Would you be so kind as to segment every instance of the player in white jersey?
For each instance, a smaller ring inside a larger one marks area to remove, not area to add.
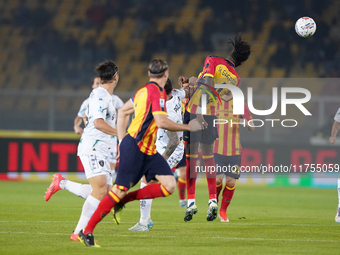
[[[332,127],[331,134],[330,139],[329,137],[329,141],[332,145],[333,144],[336,142],[336,137],[340,128],[340,107],[335,115],[334,119],[334,123]],[[338,180],[338,205],[337,212],[335,218],[335,222],[340,223],[340,177]]]
[[[170,167],[170,168],[174,168],[181,160],[183,156],[184,152],[184,144],[182,143],[183,135],[183,131],[175,132],[169,131],[159,128],[157,132],[156,146],[157,152],[161,154],[167,161]],[[181,100],[189,94],[185,90],[179,89],[173,89],[172,84],[169,78],[164,88],[167,94],[166,108],[167,110],[167,117],[176,123],[183,124],[182,104]],[[140,201],[140,206],[141,216],[139,222],[128,230],[135,231],[148,231],[153,225],[150,216],[151,209],[152,199],[144,199]],[[147,185],[143,176],[140,188],[147,186]]]
[[[93,90],[90,95],[86,115],[88,120],[78,146],[78,154],[85,170],[85,174],[91,185],[83,185],[65,180],[60,174],[56,174],[52,182],[45,195],[45,199],[47,202],[55,192],[62,189],[66,189],[73,193],[87,199],[84,203],[80,219],[76,228],[72,234],[70,240],[77,241],[79,231],[86,226],[88,221],[97,207],[100,201],[112,187],[112,179],[110,165],[108,160],[109,156],[109,149],[112,145],[111,136],[117,136],[116,124],[117,112],[113,103],[112,93],[118,82],[119,77],[117,66],[111,61],[102,62],[96,69],[101,79],[101,85]]]

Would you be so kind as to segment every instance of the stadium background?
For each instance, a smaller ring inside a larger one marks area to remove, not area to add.
[[[1,0],[0,5],[0,98],[1,172],[7,177],[16,178],[18,172],[39,173],[46,178],[46,172],[81,171],[81,167],[75,158],[78,135],[72,135],[73,120],[83,100],[89,95],[94,66],[105,59],[113,59],[119,67],[120,80],[115,93],[125,101],[147,81],[147,65],[152,58],[161,58],[167,60],[170,66],[170,77],[175,84],[179,75],[191,76],[198,75],[206,56],[212,54],[227,57],[231,49],[227,43],[229,38],[240,32],[245,40],[250,41],[253,47],[249,60],[237,70],[242,80],[241,87],[245,93],[246,87],[251,85],[258,99],[254,106],[265,109],[271,102],[271,88],[299,84],[312,92],[312,101],[307,105],[313,117],[306,117],[293,110],[289,118],[299,119],[299,127],[291,129],[281,127],[256,129],[252,134],[242,131],[242,143],[248,158],[247,164],[278,163],[290,164],[294,160],[310,163],[338,163],[337,159],[340,154],[340,145],[328,146],[328,140],[334,115],[339,106],[340,46],[340,2],[335,0],[318,1],[314,0],[297,1],[251,0],[246,1],[190,0],[166,1],[161,4],[156,0],[117,0],[113,1],[67,0],[30,1],[18,0]],[[336,186],[335,178],[322,181],[295,177],[276,180],[269,178],[258,179],[252,182],[265,183],[269,182],[284,185],[292,184],[299,185]],[[311,38],[300,38],[295,34],[294,23],[301,16],[311,16],[317,23],[317,33]],[[56,131],[60,133],[50,133],[45,131]],[[25,130],[37,132],[23,132]]]

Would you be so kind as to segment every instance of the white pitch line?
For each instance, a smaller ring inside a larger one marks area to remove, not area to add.
[[[250,223],[242,222],[231,222],[227,223],[223,223],[223,225],[242,225],[246,226],[250,225],[259,226],[296,226],[325,227],[339,227],[340,225],[340,224],[305,224],[285,223],[254,223],[248,222]],[[0,221],[0,223],[23,223],[27,222],[27,223],[31,222],[36,223],[75,223],[75,221]],[[207,222],[192,222],[188,223],[182,222],[184,223],[176,222],[154,222],[154,224],[159,225],[172,225],[176,224],[181,225],[187,224],[194,225],[192,224],[203,225],[211,225],[211,223]],[[120,223],[130,224],[134,224],[137,222],[122,222]],[[101,222],[101,224],[111,224],[114,222]]]
[[[199,239],[203,239],[201,238],[210,239],[214,239],[237,240],[259,241],[277,241],[298,242],[327,242],[338,243],[339,241],[334,240],[330,240],[308,239],[286,239],[264,238],[260,238],[230,237],[207,237],[185,236],[180,236],[182,235],[174,236],[165,236],[143,235],[135,235],[133,234],[129,235],[115,234],[114,237],[132,237],[137,238],[135,237],[160,238],[178,238]],[[44,233],[36,232],[38,233],[30,232],[18,232],[2,231],[0,234],[15,234],[46,235],[59,235],[68,236],[71,234],[67,233]],[[96,234],[96,236],[107,236],[109,235],[100,234]]]

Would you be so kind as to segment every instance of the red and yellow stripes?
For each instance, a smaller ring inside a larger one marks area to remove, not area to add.
[[[112,189],[111,191],[109,191],[108,195],[111,200],[117,203],[121,202],[120,201],[120,198],[114,193],[113,193]]]
[[[166,197],[170,195],[171,193],[161,184],[160,183],[160,187],[163,197]]]
[[[180,177],[178,177],[178,182],[185,184],[186,184],[186,180],[185,180]]]
[[[126,191],[129,189],[127,187],[121,186],[116,184],[113,186],[120,190]]]

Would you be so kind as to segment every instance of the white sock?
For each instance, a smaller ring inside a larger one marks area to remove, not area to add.
[[[97,208],[100,202],[101,201],[97,199],[90,195],[89,195],[85,201],[82,210],[81,215],[75,230],[74,229],[74,234],[79,234],[80,230],[81,230],[86,227],[87,224],[93,214]]]
[[[187,202],[187,206],[189,207],[191,203],[195,203],[195,199],[188,199]]]
[[[61,180],[59,184],[60,188],[64,189],[62,190],[67,190],[72,193],[76,195],[85,199],[91,194],[92,190],[92,188],[90,184],[83,184],[74,182],[67,180]]]
[[[142,199],[144,200],[140,200],[140,210],[141,214],[140,223],[144,225],[147,225],[147,221],[150,219],[152,200],[154,199]],[[141,183],[140,188],[143,188],[148,185],[142,182]]]
[[[338,209],[340,206],[340,178],[338,178]]]

